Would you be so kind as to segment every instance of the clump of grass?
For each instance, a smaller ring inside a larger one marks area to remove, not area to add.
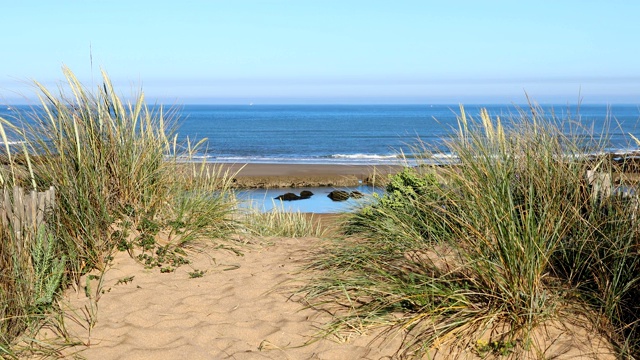
[[[353,238],[341,241],[313,265],[325,274],[306,289],[308,301],[313,305],[342,307],[328,331],[355,329],[386,323],[408,331],[401,352],[407,356],[421,356],[444,344],[474,351],[502,351],[502,347],[476,349],[475,340],[482,339],[489,344],[509,344],[508,355],[516,358],[543,353],[531,336],[538,327],[552,320],[576,321],[586,315],[612,342],[622,356],[639,356],[638,308],[633,299],[639,295],[640,265],[637,254],[639,225],[636,219],[638,199],[594,195],[592,187],[584,178],[588,169],[611,173],[610,163],[583,161],[583,153],[598,153],[602,148],[584,148],[584,142],[564,133],[557,119],[543,118],[540,109],[532,108],[530,113],[523,111],[506,124],[482,110],[479,121],[467,118],[462,107],[456,137],[448,141],[449,150],[458,156],[460,164],[432,169],[407,170],[391,178],[389,191],[378,202],[360,209],[346,223],[345,231]]]
[[[172,147],[174,156],[169,161],[173,177],[170,198],[169,206],[165,208],[165,228],[169,231],[168,240],[175,244],[184,245],[202,238],[219,239],[224,237],[238,229],[239,225],[234,219],[238,202],[232,189],[232,181],[235,175],[217,164],[210,164],[204,160],[199,162],[193,160],[193,156],[203,144],[203,140],[193,145],[188,139],[185,147],[181,151],[174,136]]]
[[[202,143],[188,144],[181,149],[174,131],[177,121],[176,110],[165,110],[162,106],[147,107],[142,91],[129,103],[124,103],[116,93],[107,75],[103,72],[103,83],[95,93],[84,87],[69,69],[65,69],[67,93],[63,91],[56,96],[43,86],[37,83],[41,94],[41,107],[31,121],[37,124],[29,129],[33,151],[42,154],[35,170],[37,184],[53,185],[58,189],[59,197],[61,236],[71,242],[79,259],[76,263],[89,267],[103,267],[103,254],[111,250],[116,244],[111,234],[114,223],[126,223],[134,227],[146,222],[157,224],[160,230],[168,229],[179,236],[179,243],[183,244],[205,235],[218,235],[230,231],[230,213],[234,207],[234,199],[228,195],[228,180],[218,171],[211,171],[206,165],[191,162],[191,156]]]
[[[115,248],[132,252],[137,249],[153,254],[153,261],[167,265],[160,268],[169,271],[186,260],[180,248],[206,236],[220,238],[235,228],[232,216],[235,206],[235,199],[228,190],[229,180],[224,173],[203,163],[191,162],[192,156],[203,143],[179,145],[175,133],[178,112],[174,109],[167,110],[160,106],[147,106],[142,91],[127,103],[117,94],[107,74],[103,72],[103,82],[96,90],[85,88],[69,69],[64,68],[65,83],[55,93],[36,81],[40,104],[12,121],[0,118],[0,136],[5,145],[1,158],[6,166],[0,167],[0,185],[7,187],[19,185],[38,190],[53,186],[56,190],[55,207],[46,222],[46,236],[39,247],[27,247],[23,254],[13,244],[21,244],[25,239],[11,239],[12,229],[2,228],[0,247],[0,331],[0,352],[10,353],[9,344],[16,335],[33,324],[32,316],[50,311],[59,288],[94,269],[104,270]],[[9,135],[25,140],[19,153],[9,146]]]
[[[40,92],[40,106],[32,115],[32,127],[27,130],[33,152],[39,154],[39,161],[35,166],[36,183],[40,186],[54,185],[58,191],[59,223],[59,236],[69,243],[74,255],[78,258],[73,264],[83,265],[74,271],[82,273],[91,268],[103,266],[103,255],[114,247],[108,233],[113,222],[124,216],[136,214],[153,214],[166,202],[170,181],[170,171],[163,159],[170,151],[169,141],[175,121],[161,108],[150,108],[145,105],[142,92],[132,103],[124,103],[116,93],[107,75],[103,73],[103,84],[95,93],[84,87],[69,69],[64,69],[67,91],[60,90],[59,94],[52,93],[43,85],[36,83]]]
[[[306,214],[299,211],[288,211],[283,207],[274,206],[272,210],[267,212],[262,212],[257,209],[250,209],[244,217],[244,227],[250,234],[255,236],[278,237],[320,237],[324,236],[326,229],[321,222],[314,214]]]

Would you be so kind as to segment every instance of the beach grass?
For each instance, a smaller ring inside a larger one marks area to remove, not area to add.
[[[585,161],[584,154],[604,152],[600,140],[574,136],[563,131],[568,125],[533,106],[508,119],[492,118],[485,110],[477,120],[466,116],[461,107],[458,128],[447,142],[450,151],[459,157],[459,164],[443,167],[420,166],[392,176],[385,194],[376,203],[362,207],[349,217],[343,228],[348,237],[336,242],[311,267],[322,272],[304,291],[309,305],[327,309],[335,314],[335,319],[325,328],[326,334],[354,331],[382,325],[405,332],[401,356],[417,357],[426,356],[443,346],[479,355],[538,358],[546,356],[539,340],[540,330],[550,323],[578,324],[586,322],[610,342],[610,347],[620,357],[637,357],[640,353],[638,330],[639,310],[637,303],[640,275],[638,250],[637,194],[616,195],[610,184],[608,190],[588,181],[587,170],[609,177],[615,170],[610,162],[602,160]]]
[[[252,236],[265,237],[323,237],[327,232],[326,228],[322,223],[314,214],[306,214],[299,211],[290,211],[284,208],[284,204],[274,204],[273,208],[268,212],[264,212],[256,208],[251,208],[247,209],[242,221],[245,231]]]
[[[63,68],[66,81],[55,92],[35,81],[40,103],[29,113],[20,113],[16,119],[1,119],[0,134],[5,145],[3,157],[5,165],[0,169],[1,183],[6,188],[20,186],[38,191],[54,187],[56,191],[55,208],[46,214],[45,223],[32,238],[16,238],[16,232],[4,225],[1,232],[0,261],[2,270],[0,283],[0,355],[16,356],[11,347],[19,333],[35,333],[46,315],[55,310],[56,297],[61,289],[92,270],[104,270],[116,248],[131,248],[151,241],[165,252],[172,251],[204,237],[220,239],[235,229],[236,225],[232,218],[236,202],[229,190],[229,175],[204,164],[191,161],[191,156],[203,142],[179,144],[176,137],[177,111],[159,106],[147,106],[142,91],[126,102],[115,91],[107,74],[103,72],[103,81],[95,91],[81,84],[71,70]],[[7,132],[24,140],[21,151],[10,148]],[[38,342],[29,342],[36,348]]]

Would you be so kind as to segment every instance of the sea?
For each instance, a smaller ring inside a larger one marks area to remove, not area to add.
[[[447,152],[445,141],[458,127],[460,105],[251,105],[186,105],[177,109],[179,139],[184,143],[188,137],[191,142],[207,138],[205,144],[195,153],[195,160],[205,159],[210,162],[227,163],[331,164],[375,165],[411,163],[418,153],[429,152],[434,162],[447,161],[452,155]],[[541,111],[548,117],[553,117],[569,131],[581,133],[588,139],[592,133],[598,141],[606,133],[605,148],[609,151],[629,151],[638,147],[628,134],[640,137],[640,107],[636,105],[544,105],[535,110],[539,116]],[[467,116],[479,120],[480,109],[486,109],[490,115],[501,118],[505,124],[517,117],[520,112],[531,114],[530,106],[505,104],[464,106]]]
[[[192,160],[224,163],[333,164],[371,165],[402,164],[426,150],[434,156],[434,162],[451,157],[444,145],[446,139],[458,129],[459,105],[450,104],[380,105],[248,105],[196,105],[166,106],[171,112],[177,126],[178,143],[183,145],[204,140],[193,155]],[[605,148],[609,151],[631,151],[638,147],[629,135],[640,137],[640,105],[581,104],[577,105],[539,105],[535,110],[536,114],[556,119],[568,131],[582,133],[586,139],[592,135],[599,141],[605,133]],[[521,112],[531,115],[532,111],[529,105],[492,104],[488,105],[466,105],[464,109],[467,116],[479,120],[480,109],[486,109],[491,116],[500,118],[506,125]],[[0,107],[0,117],[11,119],[18,113],[27,114],[31,109],[24,105]]]
[[[375,105],[271,105],[247,104],[243,105],[197,105],[169,106],[174,117],[179,144],[193,144],[204,141],[187,160],[221,163],[329,164],[364,165],[415,164],[419,155],[428,152],[430,157],[419,161],[439,163],[455,162],[455,155],[448,152],[445,142],[457,130],[461,107],[455,104]],[[555,119],[565,131],[584,137],[585,154],[590,151],[590,142],[601,141],[606,151],[615,152],[635,151],[639,147],[630,135],[640,138],[640,107],[636,105],[613,104],[541,105],[489,104],[485,105],[465,105],[464,110],[468,118],[479,120],[481,109],[485,109],[493,117],[500,117],[504,125],[508,124],[522,113],[541,115]],[[316,192],[312,199],[282,203],[272,201],[279,193],[298,192],[305,189],[248,190],[238,194],[251,206],[267,212],[275,207],[293,211],[330,213],[346,211],[358,205],[351,201],[343,204],[332,203],[325,195],[332,189],[306,189]],[[9,118],[18,111],[29,110],[24,106],[0,107],[0,117]],[[355,190],[370,194],[380,190],[360,187]]]

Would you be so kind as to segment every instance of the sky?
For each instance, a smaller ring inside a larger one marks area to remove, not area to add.
[[[640,2],[628,0],[595,1],[585,0],[492,1],[366,0],[153,0],[0,0],[0,30],[3,50],[0,54],[0,102],[22,102],[33,96],[33,80],[54,88],[63,79],[62,66],[67,66],[89,87],[99,85],[101,69],[107,72],[120,93],[128,96],[142,89],[148,102],[179,104],[200,103],[242,104],[247,103],[404,103],[423,104],[446,103],[523,103],[527,96],[540,103],[640,103],[640,49],[638,45]]]

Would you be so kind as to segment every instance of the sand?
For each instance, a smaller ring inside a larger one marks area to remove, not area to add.
[[[240,188],[277,188],[300,187],[350,187],[362,184],[371,185],[382,184],[386,179],[388,174],[392,174],[401,170],[404,166],[392,165],[380,165],[376,166],[358,165],[322,165],[318,164],[302,165],[280,164],[221,164],[222,171],[227,171],[234,178],[232,186]]]
[[[105,273],[101,287],[96,280],[91,282],[92,293],[100,293],[93,324],[87,318],[91,303],[85,295],[85,288],[68,291],[63,303],[66,308],[65,322],[72,340],[81,344],[63,351],[66,358],[107,359],[326,359],[396,359],[403,333],[393,332],[387,337],[376,337],[383,329],[371,330],[362,334],[345,334],[322,339],[316,337],[318,330],[330,319],[327,313],[305,307],[295,293],[303,282],[299,271],[313,251],[329,245],[327,240],[312,238],[261,238],[243,247],[243,254],[209,246],[191,254],[192,263],[178,268],[174,273],[162,274],[158,269],[146,270],[125,252],[116,253],[113,263]],[[602,336],[586,328],[566,324],[552,323],[543,328],[537,344],[543,350],[545,358],[566,359],[615,359]],[[431,353],[432,359],[452,359],[451,349],[444,348]],[[471,348],[457,353],[460,359],[480,359]],[[199,278],[190,278],[189,273],[196,269],[206,272]]]
[[[377,359],[393,355],[399,344],[399,339],[393,339],[381,347],[379,342],[372,345],[375,333],[340,340],[336,338],[319,340],[306,346],[301,346],[313,339],[318,330],[329,318],[326,314],[307,308],[293,296],[300,277],[297,273],[312,249],[323,245],[323,240],[311,238],[273,238],[260,240],[261,244],[251,244],[244,248],[242,257],[229,250],[205,248],[200,252],[191,254],[192,264],[178,268],[174,273],[162,274],[156,269],[145,270],[124,252],[116,254],[113,264],[104,276],[101,296],[97,304],[97,321],[90,332],[81,308],[89,304],[83,289],[68,292],[66,302],[70,310],[66,312],[68,329],[75,338],[85,344],[64,351],[69,356],[80,356],[90,359],[364,359]],[[205,270],[202,278],[190,278],[188,273],[194,269]],[[121,281],[132,276],[132,281],[125,283]]]

